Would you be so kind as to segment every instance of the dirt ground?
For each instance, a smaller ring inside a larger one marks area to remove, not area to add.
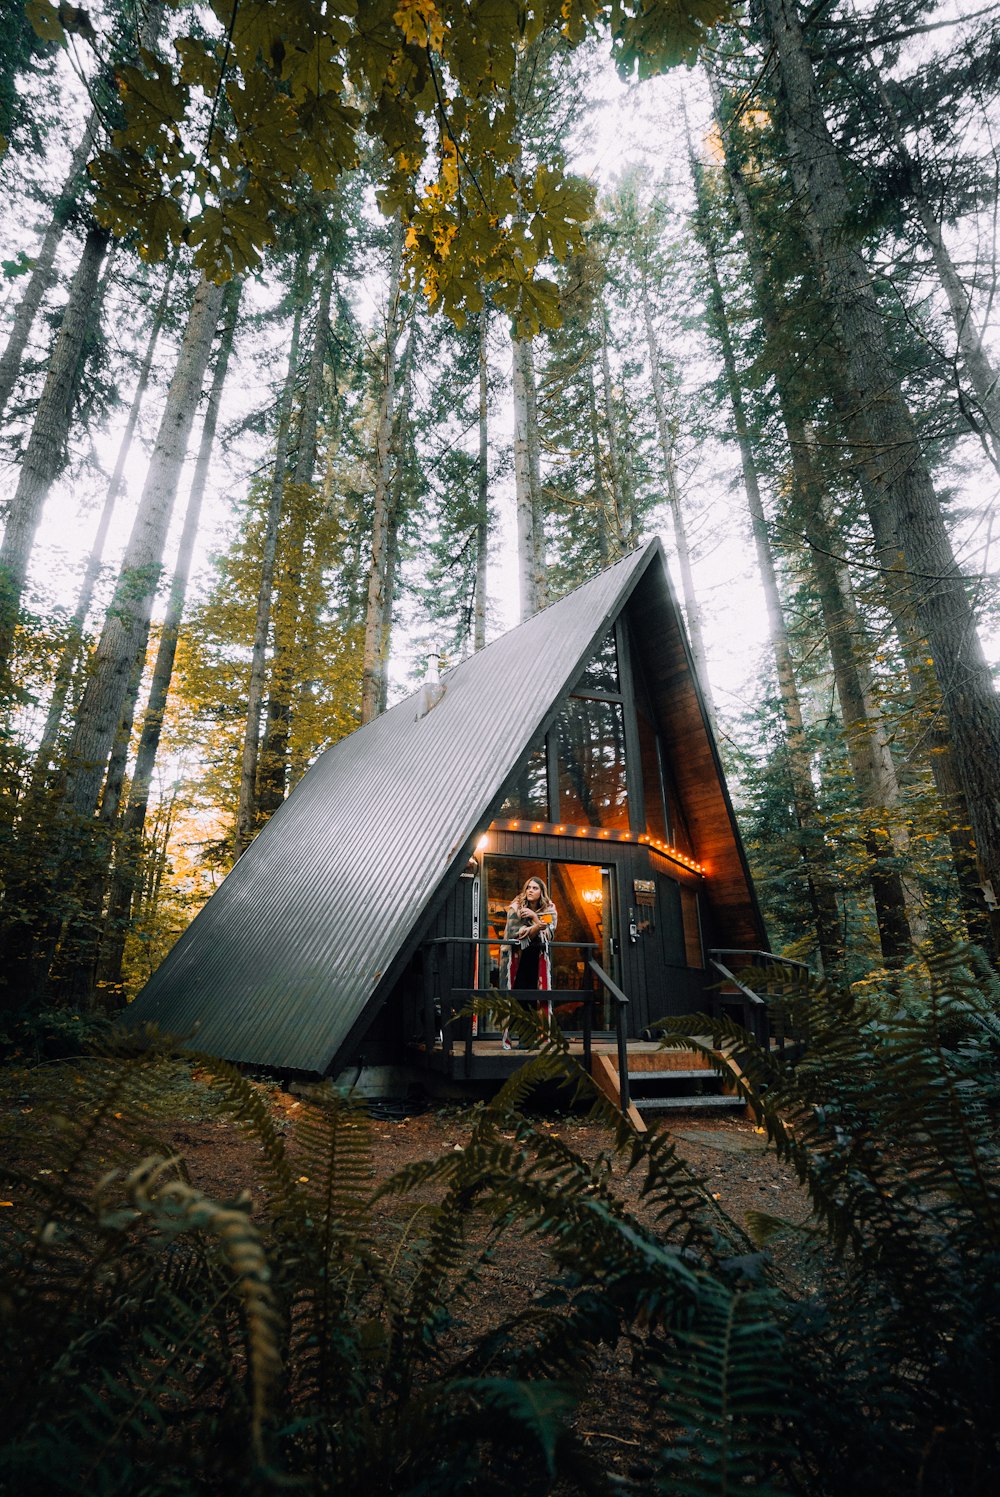
[[[752,1210],[799,1223],[808,1217],[808,1204],[792,1173],[779,1164],[751,1120],[741,1117],[673,1114],[657,1124],[672,1133],[680,1153],[727,1214],[741,1227]],[[217,1200],[231,1200],[249,1190],[256,1218],[266,1220],[268,1204],[259,1187],[259,1148],[251,1136],[222,1114],[215,1098],[202,1087],[193,1086],[185,1067],[178,1066],[156,1109],[161,1116],[149,1118],[151,1131],[184,1157],[192,1183]],[[605,1470],[640,1484],[649,1470],[644,1460],[649,1441],[635,1396],[629,1352],[611,1347],[597,1370],[592,1394],[576,1413],[576,1430]],[[371,1110],[371,1178],[373,1188],[404,1166],[464,1146],[471,1128],[471,1109],[452,1104],[415,1112],[373,1103]],[[34,1069],[10,1067],[0,1070],[0,1121],[5,1162],[25,1168],[45,1168],[47,1117],[58,1089],[58,1071],[46,1066]],[[466,1317],[494,1323],[515,1303],[531,1301],[547,1271],[544,1249],[535,1237],[512,1234],[504,1240],[503,1255],[485,1265],[480,1281],[480,1299],[466,1311]],[[608,1149],[608,1133],[582,1115],[563,1114],[538,1121],[591,1162]],[[797,1234],[779,1235],[769,1248],[776,1265],[794,1287],[811,1288],[812,1261],[802,1253]],[[308,1099],[260,1081],[255,1084],[280,1129],[294,1139],[294,1125]],[[376,1234],[390,1241],[402,1232],[399,1199],[391,1197],[379,1202]],[[637,1183],[612,1164],[612,1179],[625,1202],[641,1214]],[[5,1185],[0,1230],[23,1207]]]

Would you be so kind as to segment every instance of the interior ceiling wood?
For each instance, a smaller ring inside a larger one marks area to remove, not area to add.
[[[711,865],[720,882],[711,897],[717,916],[734,915],[725,928],[727,944],[749,944],[738,932],[753,925],[752,946],[762,944],[762,926],[744,917],[756,910],[713,745],[709,739],[659,541],[654,540],[446,673],[444,698],[422,717],[419,691],[322,754],[193,921],[126,1014],[126,1023],[154,1022],[196,1048],[232,1061],[323,1075],[340,1065],[386,996],[450,880],[458,875],[539,733],[546,729],[598,643],[640,584],[636,629],[659,722],[675,764],[699,858]],[[715,783],[702,788],[702,773]]]

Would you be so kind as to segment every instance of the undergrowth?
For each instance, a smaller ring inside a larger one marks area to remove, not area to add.
[[[630,1483],[602,1472],[574,1432],[573,1416],[608,1348],[628,1348],[647,1435],[642,1491],[671,1494],[985,1494],[996,1486],[1000,1241],[997,1135],[998,992],[994,978],[957,953],[936,963],[925,1001],[843,997],[819,987],[785,1000],[787,1026],[802,1042],[794,1062],[767,1054],[736,1026],[698,1016],[664,1025],[664,1044],[701,1048],[737,1082],[813,1203],[807,1230],[829,1269],[809,1292],[783,1282],[766,1246],[776,1233],[803,1230],[758,1213],[745,1235],[680,1159],[664,1130],[640,1136],[591,1088],[556,1029],[490,1105],[474,1111],[467,1146],[401,1171],[372,1192],[368,1119],[350,1097],[319,1088],[289,1136],[277,1127],[262,1091],[225,1064],[199,1056],[199,1085],[256,1141],[266,1218],[252,1219],[249,1199],[216,1203],[191,1185],[183,1161],[157,1138],[159,1096],[179,1064],[169,1044],[153,1037],[111,1038],[49,1080],[43,1170],[2,1169],[3,1191],[18,1206],[0,1258],[4,1443],[0,1478],[8,1494],[345,1493],[427,1494],[624,1491]],[[608,1127],[608,1150],[640,1189],[641,1216],[627,1207],[608,1170],[591,1165],[522,1109],[538,1088],[556,1080]],[[469,1316],[488,1268],[515,1232],[538,1242],[547,1266],[541,1289],[487,1320]],[[390,1244],[376,1228],[378,1200],[388,1197],[414,1225]],[[534,1025],[514,1006],[510,1027]]]

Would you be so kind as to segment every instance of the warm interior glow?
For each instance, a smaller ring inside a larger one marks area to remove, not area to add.
[[[476,852],[481,853],[487,850],[489,843],[489,836],[485,832],[478,840],[476,844]]]

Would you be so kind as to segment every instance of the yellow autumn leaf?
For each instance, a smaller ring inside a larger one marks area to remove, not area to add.
[[[438,51],[442,50],[444,39],[444,23],[433,0],[401,0],[393,18],[403,32],[407,42],[416,45],[426,45]]]

